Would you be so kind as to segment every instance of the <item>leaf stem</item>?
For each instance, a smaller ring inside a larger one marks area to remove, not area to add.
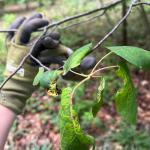
[[[88,77],[89,76],[85,74],[81,74],[72,70],[69,71],[77,75],[84,77]]]
[[[116,65],[114,66],[110,66],[101,68],[97,70],[90,75],[92,75],[96,74],[98,72],[105,70],[114,68],[118,68],[118,66]]]
[[[117,64],[116,66],[110,66],[101,68],[97,70],[92,73],[91,73],[84,79],[75,86],[72,92],[71,96],[71,100],[70,103],[72,107],[73,105],[73,97],[75,92],[78,87],[88,80],[92,77],[101,77],[99,76],[92,76],[98,72],[105,70],[114,68],[118,68]]]
[[[90,79],[91,76],[89,75],[88,77],[84,79],[76,85],[72,92],[71,97],[72,100],[74,95],[74,94],[77,88],[81,85],[86,81]],[[71,101],[71,105],[73,105],[73,101]]]
[[[100,59],[92,70],[90,74],[92,74],[100,63],[106,58],[112,54],[114,52],[110,52],[104,56]]]
[[[81,74],[72,70],[69,71],[77,75],[87,78],[89,75],[83,74]],[[95,76],[97,75],[93,76],[95,75],[90,76],[93,78],[98,78],[102,76]]]

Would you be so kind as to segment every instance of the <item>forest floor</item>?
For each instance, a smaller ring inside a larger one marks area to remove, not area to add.
[[[39,105],[34,107],[39,107],[39,109],[40,110],[36,109],[30,111],[30,109],[25,111],[25,114],[18,117],[13,129],[9,136],[8,143],[9,146],[5,149],[12,150],[20,150],[33,149],[37,146],[41,147],[44,145],[48,145],[52,147],[52,150],[59,150],[60,141],[60,137],[59,133],[58,128],[55,123],[55,118],[50,117],[51,114],[45,112],[48,110],[43,107],[48,103],[49,103],[50,99],[48,96],[39,95],[39,93],[34,93],[33,96],[34,99],[34,97],[39,99],[40,103]],[[137,128],[144,129],[148,131],[150,131],[150,77],[148,73],[145,73],[141,71],[142,72],[134,72],[133,74],[135,86],[138,87],[138,119]],[[104,107],[99,111],[98,116],[103,123],[103,124],[105,128],[101,128],[94,125],[93,125],[87,130],[90,134],[101,138],[101,139],[105,138],[109,133],[110,135],[110,130],[117,130],[119,122],[121,121],[120,117],[118,116],[114,107],[109,107],[109,105],[104,105]],[[48,108],[49,109],[54,112],[57,113],[59,109],[57,105],[49,105]],[[91,93],[92,93],[95,88],[91,88],[86,90]],[[99,148],[102,144],[98,142]],[[119,146],[118,150],[121,148]],[[106,130],[104,129],[107,128]]]

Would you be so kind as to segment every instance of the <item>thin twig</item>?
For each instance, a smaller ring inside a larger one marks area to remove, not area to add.
[[[97,12],[103,10],[105,10],[114,6],[120,3],[122,1],[120,0],[119,0],[115,2],[106,6],[84,13],[70,17],[67,18],[61,21],[51,24],[47,26],[43,29],[40,29],[40,31],[42,30],[43,32],[40,37],[36,40],[29,52],[23,59],[20,63],[16,70],[1,84],[0,89],[0,91],[7,82],[10,78],[11,78],[20,70],[24,63],[27,59],[32,53],[33,49],[34,49],[36,44],[41,40],[41,37],[47,33],[48,29],[56,26],[57,28],[57,26],[66,22],[71,21],[75,19],[83,17]],[[110,36],[122,23],[129,15],[132,9],[132,8],[135,4],[136,2],[136,6],[137,5],[136,1],[138,0],[132,0],[131,3],[131,4],[126,14],[116,25],[103,39],[98,42],[93,49],[94,51],[97,48]],[[9,32],[13,30],[7,30]]]
[[[0,91],[1,91],[5,84],[19,71],[22,67],[25,62],[29,57],[32,53],[32,52],[34,49],[36,45],[41,39],[43,36],[47,31],[47,29],[45,28],[43,33],[42,34],[35,42],[30,50],[23,59],[18,66],[14,72],[4,80],[0,87]]]
[[[82,74],[79,73],[72,70],[69,71],[77,75],[84,77],[88,77],[88,75]]]
[[[47,25],[48,29],[53,27],[56,26],[57,26],[70,21],[83,17],[90,15],[99,11],[106,10],[117,5],[118,4],[122,2],[122,0],[118,0],[118,1],[113,2],[115,3],[107,4],[106,6],[92,10],[84,13],[69,17],[66,18],[60,21],[56,22],[53,23],[48,25],[48,27]],[[17,29],[0,29],[0,33],[11,32],[17,32]],[[148,5],[149,7],[150,3],[150,2],[139,2],[137,3],[136,3],[132,6],[134,7],[140,5]],[[40,32],[38,31],[43,31],[43,28],[42,28],[36,31]]]
[[[93,50],[97,49],[100,45],[101,46],[102,43],[112,34],[113,34],[113,33],[117,28],[118,30],[118,27],[122,24],[125,19],[127,19],[127,18],[130,14],[133,6],[137,0],[132,0],[131,3],[131,4],[127,12],[123,18],[119,21],[109,33],[105,35],[105,37],[101,40],[94,46]]]
[[[81,76],[85,78],[89,76],[90,75],[82,74],[81,74],[72,70],[69,71],[77,75]],[[99,78],[101,76],[95,76],[93,75],[90,77],[95,78]]]
[[[32,55],[30,53],[30,57],[35,61],[37,61],[35,62],[39,64],[39,66],[40,66],[47,70],[48,71],[50,71],[50,69],[44,65],[36,58]]]
[[[112,3],[107,4],[107,5],[93,10],[83,13],[79,14],[69,17],[66,18],[60,21],[52,23],[47,26],[47,29],[57,26],[58,26],[65,23],[79,18],[87,16],[100,11],[105,10],[106,10],[113,7],[122,2],[122,0],[118,0]],[[10,30],[12,29],[8,30],[4,30],[0,29],[0,32],[13,32],[11,31],[15,32],[18,30]],[[43,28],[42,28],[37,31],[43,31]]]
[[[1,90],[6,83],[20,70],[24,63],[27,59],[29,56],[29,54],[27,54],[23,59],[15,71],[7,78],[3,81],[0,87],[0,92]]]
[[[88,76],[88,77],[84,79],[75,86],[72,92],[71,97],[71,101],[73,98],[74,94],[77,88],[85,82],[90,79],[90,76]],[[71,105],[73,105],[72,100],[71,102]]]
[[[126,14],[125,15],[115,26],[103,39],[98,42],[93,49],[94,50],[97,48],[110,36],[122,23],[129,15],[132,9],[134,4],[135,4],[137,0],[131,0],[131,3],[129,8]],[[88,77],[84,79],[76,85],[72,92],[71,98],[71,102],[70,102],[72,106],[72,100],[75,92],[77,88],[81,85],[86,81],[90,79],[93,74],[93,72],[95,69],[99,64],[107,55],[105,55],[96,65],[88,76]],[[95,71],[94,73],[107,69],[118,67],[119,66],[111,66],[107,67],[101,68]],[[112,53],[107,54],[109,55]]]
[[[98,66],[102,61],[113,53],[114,52],[109,52],[109,53],[102,57],[97,63],[92,70],[91,73],[93,73]]]
[[[87,19],[73,24],[63,27],[60,27],[58,28],[64,30],[67,29],[74,27],[78,25],[80,25],[84,23],[86,23],[90,21],[92,21],[99,17],[104,15],[106,11],[105,9],[102,13],[95,16],[91,17]]]
[[[63,20],[52,24],[48,25],[48,29],[49,28],[53,27],[57,25],[57,26],[67,22],[70,21],[83,17],[90,15],[99,11],[105,10],[115,6],[120,3],[122,2],[122,0],[118,0],[114,2],[106,5],[106,6],[95,9],[87,12],[83,13],[73,16],[66,18]]]
[[[19,30],[15,29],[0,29],[0,33],[2,33],[13,32],[17,32]]]
[[[150,6],[150,2],[138,2],[136,3],[132,6],[142,5],[146,5]]]
[[[36,45],[47,32],[48,31],[48,27],[46,26],[43,30],[43,32],[35,41],[33,45],[30,50],[23,59],[20,63],[17,68],[11,75],[7,77],[1,85],[0,88],[0,92],[1,90],[4,86],[9,80],[10,79],[19,71],[25,62],[29,57],[29,56],[33,58],[32,59],[36,60],[38,63],[42,65],[42,67],[49,69],[41,63],[41,62],[36,59],[34,59],[36,58],[32,56],[32,53]],[[53,32],[57,27],[56,25],[55,28],[51,31]]]
[[[106,11],[105,14],[107,21],[110,26],[113,26],[113,23],[108,13]],[[99,0],[101,6],[104,6],[104,4],[103,0]]]
[[[117,68],[119,67],[117,66],[107,66],[109,67],[104,67],[99,69],[92,73],[92,75],[96,74],[98,72],[103,71],[108,69]]]
[[[148,14],[147,14],[145,9],[143,5],[140,5],[140,15],[141,15],[140,19],[144,19],[142,20],[146,23],[144,23],[145,27],[145,33],[146,35],[150,35],[150,22],[148,16]],[[141,3],[141,0],[140,1]]]

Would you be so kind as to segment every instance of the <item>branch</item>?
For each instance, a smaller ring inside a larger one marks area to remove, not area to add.
[[[1,90],[8,81],[19,71],[29,56],[29,54],[27,54],[23,59],[17,68],[9,77],[4,80],[0,87],[0,92]]]
[[[48,29],[49,28],[60,25],[69,21],[70,21],[83,17],[90,15],[99,11],[106,10],[117,5],[118,4],[122,2],[122,0],[118,0],[114,2],[106,5],[106,6],[95,9],[87,12],[83,13],[73,16],[66,18],[63,20],[52,24],[48,25]]]
[[[5,33],[10,32],[17,32],[19,30],[15,29],[0,29],[0,33],[4,33],[7,32]]]
[[[49,25],[42,29],[38,30],[39,31],[43,31],[43,32],[40,37],[36,40],[29,52],[23,59],[16,70],[1,84],[0,89],[1,90],[5,84],[6,84],[8,80],[12,78],[21,68],[25,62],[29,57],[29,56],[37,62],[38,64],[46,69],[48,69],[47,67],[42,64],[39,60],[32,56],[32,52],[35,47],[35,46],[47,32],[49,28],[56,27],[59,25],[69,21],[71,21],[75,19],[76,19],[92,14],[102,10],[104,10],[104,11],[120,3],[121,2],[123,1],[121,0],[119,0],[115,2],[106,6],[102,7],[98,9],[95,9],[91,11],[77,15],[70,17],[67,18],[63,20]],[[137,0],[132,0],[131,3],[131,4],[126,14],[116,25],[104,38],[97,43],[93,49],[94,51],[97,48],[110,36],[122,23],[129,15],[130,14],[133,7],[138,5],[140,4],[144,4],[149,5],[149,3],[143,2],[136,3]],[[18,30],[0,30],[0,32],[15,32]]]
[[[43,34],[44,36],[47,31],[47,28],[45,28],[42,34],[35,42],[30,50],[23,59],[20,63],[16,70],[9,76],[4,80],[0,87],[0,91],[1,91],[5,84],[19,71],[22,67],[25,62],[29,57],[32,53],[32,52],[36,45],[41,39],[43,36]]]
[[[47,70],[48,71],[50,71],[50,69],[44,65],[36,58],[32,55],[30,54],[29,56],[35,61],[37,61],[35,62],[39,64],[39,66],[40,66]]]
[[[91,76],[99,72],[110,69],[115,68],[120,68],[117,66],[107,66],[109,67],[104,67],[97,70],[91,74]]]
[[[91,14],[95,13],[99,11],[108,9],[120,3],[122,1],[120,0],[119,0],[115,2],[107,5],[103,7],[97,9],[91,10],[93,11],[88,11],[88,12],[77,15],[70,17],[67,18],[58,22],[54,23],[51,24],[42,29],[37,30],[39,31],[43,31],[42,35],[37,39],[27,55],[25,56],[17,68],[9,77],[5,79],[3,83],[1,84],[0,89],[0,91],[9,80],[10,79],[19,71],[29,56],[33,59],[39,64],[43,66],[40,61],[35,58],[32,56],[32,52],[35,46],[40,40],[43,35],[45,35],[49,28],[56,27],[59,25],[60,25],[66,22],[71,21],[75,19],[81,18],[82,17],[87,16]],[[9,32],[13,32],[11,31],[15,32],[18,30],[14,29],[16,30],[12,29],[14,30],[0,30],[0,33]],[[44,67],[48,68],[45,66],[44,66]]]
[[[142,18],[145,23],[144,22],[145,28],[145,33],[146,35],[150,35],[150,27],[149,29],[150,25],[150,22],[145,9],[143,5],[140,5],[140,13],[141,17],[140,20]],[[139,0],[140,2],[142,1],[140,0]]]
[[[69,17],[66,18],[60,21],[50,24],[46,27],[48,27],[48,29],[53,27],[56,26],[60,25],[73,20],[83,17],[87,16],[100,11],[109,9],[109,8],[113,7],[122,2],[122,0],[118,0],[110,4],[107,4],[107,5],[100,8],[95,9],[84,13]],[[11,32],[17,32],[17,29],[0,29],[0,33]],[[150,3],[150,2],[139,2],[137,3],[136,3],[132,6],[134,7],[138,5],[148,5],[149,7]],[[42,31],[43,31],[43,28],[42,28],[37,31],[37,32]]]
[[[72,24],[65,27],[61,27],[58,29],[63,29],[63,30],[71,28],[76,26],[87,22],[92,21],[97,18],[104,15],[106,11],[105,9],[102,13],[95,16],[89,18],[85,20]]]
[[[133,7],[133,6],[137,0],[132,0],[131,3],[131,4],[126,14],[125,15],[115,26],[109,33],[105,35],[105,37],[96,44],[93,49],[94,50],[98,48],[112,33],[113,35],[114,30],[115,32],[117,28],[118,30],[118,28],[124,21],[124,20],[128,19],[127,18],[130,14]]]
[[[138,2],[136,3],[132,6],[142,5],[146,5],[150,6],[150,2]]]
[[[106,5],[106,6],[101,7],[87,12],[76,15],[69,17],[66,18],[60,21],[56,22],[53,23],[48,25],[47,28],[48,29],[53,27],[58,26],[65,23],[79,18],[87,16],[100,11],[109,9],[109,8],[113,7],[122,2],[122,0],[118,0],[114,2]],[[17,32],[17,30],[2,30],[1,28],[0,32]],[[43,31],[43,28],[42,28],[37,31]]]
[[[113,23],[108,13],[106,12],[105,14],[107,21],[110,26],[113,26]],[[99,0],[101,6],[104,6],[104,4],[103,0]]]
[[[107,5],[100,8],[95,9],[84,13],[69,17],[66,18],[62,20],[48,25],[48,29],[53,27],[56,26],[57,26],[70,21],[83,17],[90,15],[99,11],[105,10],[104,11],[112,7],[113,7],[122,2],[122,0],[118,0],[110,4],[107,4]],[[17,32],[17,29],[0,29],[0,33],[11,32]],[[138,5],[148,5],[149,7],[150,3],[150,2],[139,2],[137,3],[136,3],[132,6],[134,7]],[[43,28],[42,28],[38,30],[38,32],[41,31],[43,31]]]

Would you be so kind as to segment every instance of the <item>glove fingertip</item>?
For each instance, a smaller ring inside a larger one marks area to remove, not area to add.
[[[36,13],[34,14],[30,17],[27,19],[27,22],[34,19],[38,18],[42,18],[44,16],[40,13]]]
[[[90,56],[89,56],[85,58],[84,58],[82,62],[81,61],[81,65],[80,65],[83,70],[85,70],[92,69],[96,64],[96,59],[94,57]]]
[[[43,45],[47,48],[55,48],[59,45],[59,41],[55,40],[50,37],[45,37],[45,39],[43,41]]]
[[[25,21],[26,17],[18,17],[10,27],[10,29],[17,29],[21,26],[24,21]],[[11,37],[13,37],[15,33],[12,31],[8,33],[7,36],[7,37],[9,40],[13,38]]]
[[[61,37],[59,33],[57,32],[51,32],[53,33],[49,33],[49,36],[54,39],[56,40],[60,40]]]

